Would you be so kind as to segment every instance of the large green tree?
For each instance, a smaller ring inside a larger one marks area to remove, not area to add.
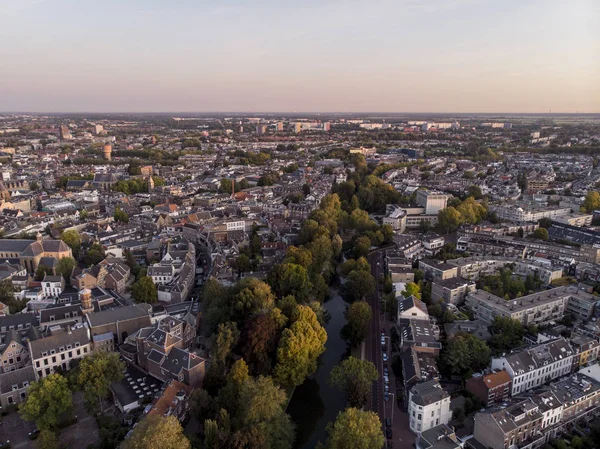
[[[76,261],[70,257],[64,257],[59,260],[56,266],[56,272],[65,278],[66,282],[70,284],[70,279],[73,269],[76,265]]]
[[[370,305],[364,301],[360,300],[351,304],[346,311],[347,324],[342,329],[341,333],[343,338],[349,342],[354,347],[358,346],[364,340],[368,333],[369,327],[372,317],[372,311]]]
[[[368,397],[371,391],[372,385],[378,378],[378,371],[373,363],[350,356],[338,365],[331,371],[330,378],[331,384],[345,392],[350,407],[362,408],[366,403]]]
[[[178,419],[174,416],[165,417],[154,414],[144,418],[137,424],[129,438],[125,440],[124,449],[190,449],[190,442],[184,434],[183,429]]]
[[[581,210],[583,213],[587,213],[591,214],[594,211],[600,209],[600,193],[597,191],[589,191],[586,195],[582,205]]]
[[[451,206],[444,208],[438,212],[438,226],[440,230],[447,234],[456,231],[461,224],[464,223],[465,219],[457,209]]]
[[[69,230],[61,233],[61,238],[72,250],[74,256],[78,258],[81,246],[81,237],[77,230]]]
[[[458,334],[447,342],[442,351],[440,358],[440,365],[447,372],[451,374],[463,375],[471,371],[479,371],[488,366],[491,356],[491,350],[484,341],[470,334]]]
[[[311,285],[307,271],[302,265],[291,263],[285,263],[276,266],[271,272],[269,276],[269,281],[276,294],[280,297],[293,294],[299,302],[305,302],[308,298],[311,292]]]
[[[245,278],[240,281],[234,286],[233,297],[232,296],[234,316],[237,322],[242,322],[250,316],[261,311],[270,309],[274,306],[275,298],[270,286],[266,283],[255,278]]]
[[[228,322],[219,324],[217,334],[213,337],[212,362],[222,367],[226,367],[228,364],[233,350],[238,344],[240,333],[235,322]]]
[[[344,290],[348,296],[356,300],[362,299],[374,293],[376,286],[376,281],[370,272],[361,270],[353,270],[348,276],[344,285]]]
[[[72,394],[69,388],[69,383],[67,379],[59,374],[52,374],[35,382],[29,387],[27,398],[20,406],[20,413],[22,418],[28,421],[34,421],[39,429],[43,429],[52,430],[57,428],[59,417],[72,408]]]
[[[157,289],[151,277],[149,276],[142,276],[139,280],[132,285],[131,289],[133,298],[138,302],[149,303],[151,304],[157,302],[158,296]]]
[[[325,330],[320,324],[315,313],[310,307],[298,305],[292,315],[291,326],[283,331],[277,351],[277,364],[275,368],[275,377],[280,384],[287,386],[296,386],[301,384],[307,376],[315,372],[317,367],[317,359],[324,352],[327,335]]]
[[[490,346],[497,354],[512,349],[519,347],[523,344],[524,328],[520,321],[507,317],[496,316],[491,326],[493,334],[492,338],[490,342]]]
[[[128,223],[129,221],[129,215],[122,209],[118,207],[115,210],[113,217],[115,221],[123,223]]]
[[[93,243],[86,251],[85,260],[86,265],[90,266],[97,264],[102,261],[105,257],[105,253],[104,249],[101,245],[97,243]]]
[[[371,411],[363,411],[356,408],[349,408],[339,413],[334,423],[328,424],[327,428],[328,436],[325,449],[345,449],[349,448],[358,449],[381,449],[385,443],[385,439],[381,427],[381,423],[377,414]]]
[[[110,384],[118,381],[122,379],[125,366],[120,360],[119,354],[114,352],[96,352],[91,356],[83,358],[80,363],[76,380],[79,387],[83,390],[85,398],[89,405],[97,401],[101,412],[103,411],[102,403],[102,399],[108,395]]]

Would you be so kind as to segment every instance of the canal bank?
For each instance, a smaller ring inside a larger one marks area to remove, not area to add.
[[[337,289],[330,289],[330,299],[323,304],[330,317],[325,327],[328,337],[325,352],[321,355],[316,373],[295,389],[287,410],[296,426],[296,449],[313,449],[319,441],[325,442],[326,436],[326,424],[334,421],[338,413],[345,408],[345,395],[341,390],[333,388],[329,385],[330,372],[343,358],[346,354],[346,343],[340,336],[340,332],[346,321],[344,314],[347,304],[340,295]]]

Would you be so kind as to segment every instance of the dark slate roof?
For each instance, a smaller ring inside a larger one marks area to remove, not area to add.
[[[449,397],[448,393],[443,389],[437,380],[430,380],[425,382],[419,383],[412,387],[411,391],[411,401],[418,405],[425,406],[439,401],[445,398]]]
[[[99,326],[120,321],[127,321],[145,316],[149,316],[148,311],[149,306],[146,306],[139,304],[129,306],[117,307],[99,312],[92,313],[87,316],[92,327]]]
[[[7,393],[13,390],[12,386],[17,385],[19,389],[25,388],[22,382],[28,382],[29,385],[36,380],[33,366],[30,365],[23,368],[1,374],[0,375],[0,393],[3,394]]]

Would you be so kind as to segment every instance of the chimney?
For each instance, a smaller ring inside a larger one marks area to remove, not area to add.
[[[68,325],[67,328],[67,332],[68,334],[72,334],[72,330],[70,325]]]

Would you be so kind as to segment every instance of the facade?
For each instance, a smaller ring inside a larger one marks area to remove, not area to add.
[[[491,368],[495,370],[506,370],[512,380],[511,392],[512,396],[531,390],[547,383],[554,379],[570,374],[574,366],[575,352],[569,343],[563,338],[545,342],[524,350],[508,354],[502,357],[492,359]]]
[[[476,414],[475,417],[474,438],[485,447],[493,449],[526,448],[533,440],[537,439],[542,430],[543,416],[539,409],[539,407],[530,397],[509,407]]]
[[[436,280],[432,282],[431,296],[432,302],[443,302],[449,304],[462,304],[469,293],[476,291],[476,282],[458,277],[444,280]]]
[[[59,297],[63,290],[64,290],[65,284],[64,278],[60,275],[58,276],[54,276],[46,275],[42,282],[42,286],[43,296],[46,298],[54,298]]]
[[[456,277],[458,276],[458,267],[450,265],[449,263],[444,262],[433,259],[423,259],[419,261],[419,269],[424,271],[425,275],[430,279],[438,280],[444,280]]]
[[[412,387],[409,393],[408,409],[409,419],[409,425],[412,432],[419,434],[439,425],[446,424],[450,421],[452,414],[450,407],[450,396],[441,386],[437,380],[431,380],[425,382],[419,383]]]
[[[467,380],[466,385],[466,390],[472,393],[481,400],[484,406],[487,407],[508,401],[510,397],[511,382],[512,382],[510,375],[504,370],[500,370],[485,374],[474,376]]]
[[[550,206],[548,207],[532,206],[525,204],[512,204],[506,203],[501,205],[492,207],[492,209],[500,219],[508,220],[514,222],[537,222],[543,218],[554,218],[571,214],[571,207]]]
[[[32,383],[37,380],[35,376],[35,372],[32,366],[28,364],[28,366],[7,373],[0,376],[0,406],[6,407],[19,404],[25,400],[27,396],[27,391]]]
[[[560,287],[535,293],[512,300],[506,300],[479,289],[468,294],[466,301],[473,312],[476,319],[480,319],[490,323],[493,322],[495,316],[504,316],[518,320],[525,326],[532,324],[539,325],[559,320],[568,312],[576,318],[586,320],[593,311],[596,301],[593,295],[572,287]]]
[[[417,190],[417,194],[416,199],[417,204],[425,208],[425,215],[437,215],[439,211],[445,209],[447,205],[447,202],[450,196],[444,193],[426,190]]]
[[[28,342],[29,346],[29,352],[36,375],[36,380],[43,378],[55,372],[59,369],[66,371],[71,370],[71,361],[79,359],[91,354],[93,348],[89,328],[85,325],[80,324],[74,327],[59,328],[52,330],[48,336]]]

